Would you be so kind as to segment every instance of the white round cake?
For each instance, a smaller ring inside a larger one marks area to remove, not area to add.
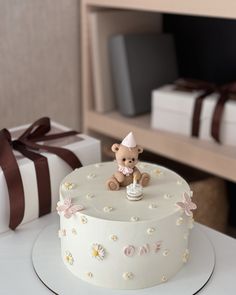
[[[106,162],[83,167],[75,170],[64,179],[60,187],[60,201],[57,208],[60,218],[60,225],[59,236],[61,240],[61,252],[63,261],[69,270],[77,277],[94,285],[116,289],[138,289],[153,286],[167,281],[187,262],[189,254],[188,243],[189,231],[193,226],[193,219],[191,210],[195,207],[191,200],[191,191],[186,181],[173,171],[157,165],[141,162],[137,166],[140,171],[149,173],[151,177],[149,185],[143,188],[143,198],[138,201],[131,201],[127,199],[126,187],[124,187],[117,191],[106,190],[105,183],[117,168],[117,164],[113,162]]]

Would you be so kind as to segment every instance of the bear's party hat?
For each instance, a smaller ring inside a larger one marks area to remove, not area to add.
[[[136,146],[136,142],[134,136],[132,132],[130,132],[123,140],[121,143],[123,145],[129,148],[137,147]]]

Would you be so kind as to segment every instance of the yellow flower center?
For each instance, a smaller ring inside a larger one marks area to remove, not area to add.
[[[95,249],[93,249],[92,254],[94,257],[98,256],[99,254],[97,250]]]

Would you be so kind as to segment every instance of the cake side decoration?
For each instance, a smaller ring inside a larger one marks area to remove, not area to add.
[[[132,216],[130,219],[130,221],[134,222],[139,221],[140,218],[137,216]]]
[[[113,241],[117,241],[118,240],[118,236],[113,234],[111,236],[110,234],[110,239]]]
[[[89,278],[93,278],[93,273],[91,272],[87,272],[86,274]]]
[[[151,235],[155,232],[155,228],[150,227],[150,228],[147,229],[147,234]]]
[[[183,255],[183,262],[186,263],[187,263],[187,262],[189,258],[189,249],[186,249]]]
[[[151,251],[150,250],[149,244],[145,244],[145,245],[139,247],[138,254],[138,255],[143,256],[141,255],[147,254]]]
[[[156,202],[157,203],[153,203],[149,204],[148,208],[151,209],[156,209],[158,207],[158,203]]]
[[[79,205],[77,205],[73,204],[71,198],[65,198],[62,205],[61,202],[58,202],[57,205],[57,211],[59,214],[62,213],[64,214],[64,217],[69,219],[72,215],[79,211],[83,210],[85,206],[77,204]]]
[[[70,190],[74,189],[76,185],[74,183],[70,182],[66,182],[62,184],[63,188],[66,190]]]
[[[168,256],[170,252],[170,250],[166,249],[163,251],[163,256]]]
[[[189,245],[189,233],[194,221],[191,215],[193,208],[190,189],[186,181],[174,172],[155,164],[140,162],[129,169],[125,169],[125,164],[121,167],[118,162],[111,161],[100,164],[93,164],[74,171],[63,180],[60,186],[60,201],[57,207],[60,219],[60,229],[59,233],[61,245],[61,253],[66,268],[80,279],[97,286],[115,289],[127,290],[149,287],[168,281],[175,275],[188,260],[191,249]],[[115,172],[121,173],[125,179],[130,181],[129,185],[118,183],[118,190],[107,189],[104,184],[115,176]],[[118,154],[123,145],[126,150],[135,151],[138,157],[138,147],[133,137],[129,137],[119,144]],[[148,188],[141,184],[142,172],[147,172],[148,178],[151,182]],[[79,204],[84,205],[78,208],[84,211],[69,214],[71,218],[66,217],[71,208]],[[139,194],[135,191],[132,196],[132,188],[138,188],[140,184],[140,195],[145,197],[138,203]],[[69,184],[76,184],[74,191]],[[127,200],[128,196],[135,197],[131,201]],[[140,169],[139,174],[135,174],[136,168]],[[68,189],[64,187],[63,183],[68,183]],[[176,182],[182,181],[181,186]]]
[[[65,237],[66,235],[66,229],[59,229],[58,234],[59,238]]]
[[[105,206],[103,209],[103,211],[108,213],[109,212],[113,211],[115,209],[113,207],[109,206]]]
[[[71,228],[73,229],[71,231],[73,235],[77,235],[77,232],[75,228]]]
[[[71,265],[73,265],[74,261],[74,259],[72,255],[69,251],[66,251],[65,256],[66,262]]]
[[[105,250],[102,245],[98,244],[96,244],[96,243],[92,245],[92,249],[91,253],[93,258],[97,258],[96,259],[101,261],[102,260],[104,259],[105,255]]]
[[[135,251],[135,247],[132,245],[127,245],[129,246],[125,246],[123,250],[124,254],[129,257],[132,257],[133,256]]]
[[[176,225],[179,226],[182,224],[183,224],[184,220],[183,217],[179,217],[176,221]]]
[[[158,241],[153,244],[154,252],[157,253],[160,251],[162,242],[160,241]]]
[[[167,280],[167,278],[164,274],[161,279],[162,282],[166,282]]]
[[[86,217],[85,216],[81,216],[81,222],[82,224],[86,224],[88,221]]]
[[[122,187],[126,187],[133,183],[139,185],[143,187],[148,185],[150,178],[149,173],[141,173],[136,166],[138,162],[138,158],[139,154],[143,152],[143,148],[141,146],[137,145],[132,132],[130,132],[123,140],[120,144],[116,143],[112,145],[111,149],[115,154],[116,161],[118,165],[117,171],[107,180],[106,185],[109,190],[118,190]]]
[[[134,278],[134,274],[131,272],[126,272],[123,274],[123,278],[126,280],[130,280]]]
[[[185,192],[183,196],[183,202],[178,202],[175,204],[184,210],[184,211],[187,216],[192,217],[193,215],[192,210],[198,209],[197,208],[196,204],[191,201],[191,197]]]

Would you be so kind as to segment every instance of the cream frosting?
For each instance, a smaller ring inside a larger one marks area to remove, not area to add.
[[[99,286],[117,289],[135,289],[147,287],[168,281],[187,261],[190,252],[188,248],[189,229],[192,227],[193,219],[189,214],[189,210],[193,207],[188,198],[186,203],[186,194],[191,197],[191,191],[186,181],[174,172],[168,169],[154,164],[144,163],[139,163],[138,167],[142,173],[147,171],[151,176],[150,184],[143,189],[143,199],[135,202],[129,201],[126,197],[126,188],[122,188],[118,191],[110,191],[105,188],[105,180],[116,171],[116,163],[108,162],[83,167],[74,171],[63,180],[60,191],[60,202],[58,206],[63,205],[66,199],[71,198],[71,206],[80,206],[83,210],[75,212],[70,218],[66,218],[63,213],[59,211],[61,228],[60,234],[62,259],[70,271],[81,279]],[[72,184],[73,189],[64,189],[65,182]],[[72,233],[73,228],[77,234]]]

